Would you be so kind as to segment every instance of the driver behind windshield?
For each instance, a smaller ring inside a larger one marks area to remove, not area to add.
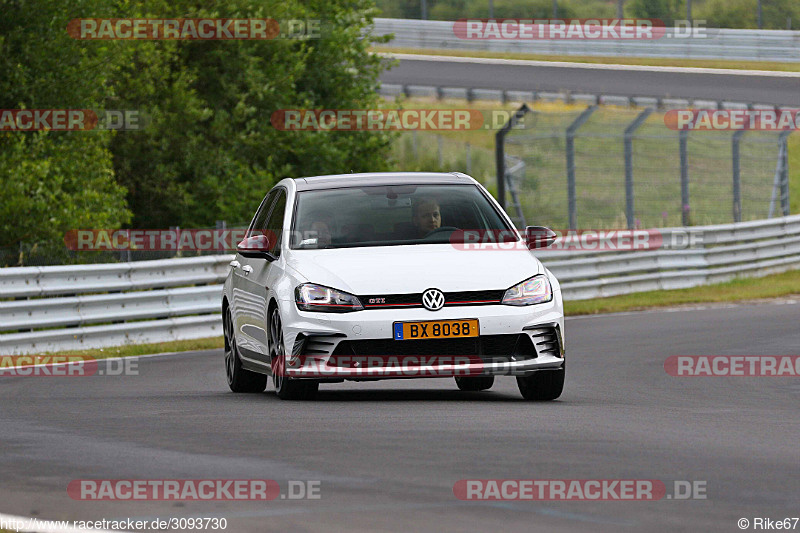
[[[319,211],[309,216],[309,221],[303,234],[300,245],[304,247],[315,248],[325,248],[331,245],[332,233],[334,226],[334,217],[329,211]]]
[[[421,197],[414,202],[412,206],[412,221],[418,238],[424,237],[431,232],[441,227],[441,218],[440,207],[438,203],[435,199],[428,197]]]

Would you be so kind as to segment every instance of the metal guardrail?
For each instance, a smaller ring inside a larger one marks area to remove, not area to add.
[[[0,270],[0,354],[40,353],[208,337],[221,335],[221,285],[228,272],[231,255],[115,264],[8,268]],[[682,250],[666,249],[631,252],[570,249],[576,237],[568,236],[560,249],[536,251],[536,255],[559,278],[564,298],[575,300],[653,290],[684,288],[728,280],[740,276],[756,276],[800,268],[800,215],[767,220],[714,226],[660,229],[662,242],[672,243],[678,234],[684,240],[691,233],[697,241],[696,247]]]
[[[221,332],[220,312],[222,283],[227,275],[232,254],[181,259],[173,259],[111,264],[0,268],[0,332],[0,354],[39,353],[218,336]]]
[[[603,40],[599,39],[577,40],[572,39],[540,40],[526,39],[479,40],[459,38],[454,31],[454,22],[407,19],[395,19],[377,18],[374,22],[373,34],[378,36],[394,34],[394,40],[380,46],[423,49],[505,52],[547,55],[563,55],[697,59],[718,59],[760,61],[793,62],[800,61],[800,31],[776,30],[706,29],[703,34],[684,37],[673,28],[667,28],[664,37],[652,40]]]
[[[800,214],[776,219],[704,227],[674,228],[660,230],[662,241],[668,243],[673,241],[673,235],[693,235],[697,240],[696,247],[681,250],[663,249],[636,252],[600,251],[545,250],[537,252],[537,256],[560,280],[564,298],[576,300],[611,296],[636,292],[696,287],[704,284],[724,282],[741,276],[754,277],[800,268]],[[569,241],[562,247],[569,248]]]

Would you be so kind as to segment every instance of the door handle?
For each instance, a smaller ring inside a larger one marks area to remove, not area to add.
[[[247,275],[249,275],[252,271],[253,270],[252,266],[248,265],[243,265],[245,266],[241,267],[243,272]]]
[[[229,264],[231,267],[235,269],[240,267],[241,265],[238,261],[234,260],[229,263]]]

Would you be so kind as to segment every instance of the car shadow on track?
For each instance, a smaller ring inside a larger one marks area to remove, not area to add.
[[[313,400],[304,400],[308,402],[409,402],[415,401],[436,402],[460,402],[527,403],[523,398],[512,393],[500,392],[467,392],[456,390],[405,389],[331,390],[321,389]],[[282,401],[273,392],[268,390],[261,397],[267,400]],[[553,403],[551,402],[537,402],[541,403]]]

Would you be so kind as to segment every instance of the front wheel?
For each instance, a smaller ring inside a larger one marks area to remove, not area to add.
[[[557,399],[562,394],[565,376],[565,369],[562,365],[562,368],[555,370],[544,370],[538,371],[529,376],[517,377],[517,381],[519,389],[522,395],[526,400],[535,401],[549,401]]]
[[[224,350],[226,374],[227,382],[231,391],[238,393],[256,393],[263,392],[267,385],[267,376],[253,372],[244,369],[238,354],[238,350],[235,338],[235,333],[230,311],[226,310],[223,319],[224,345]]]
[[[318,391],[319,382],[311,380],[297,380],[285,376],[286,362],[285,346],[279,309],[275,307],[270,314],[269,333],[268,339],[271,370],[276,394],[281,400],[297,400],[312,399]]]

